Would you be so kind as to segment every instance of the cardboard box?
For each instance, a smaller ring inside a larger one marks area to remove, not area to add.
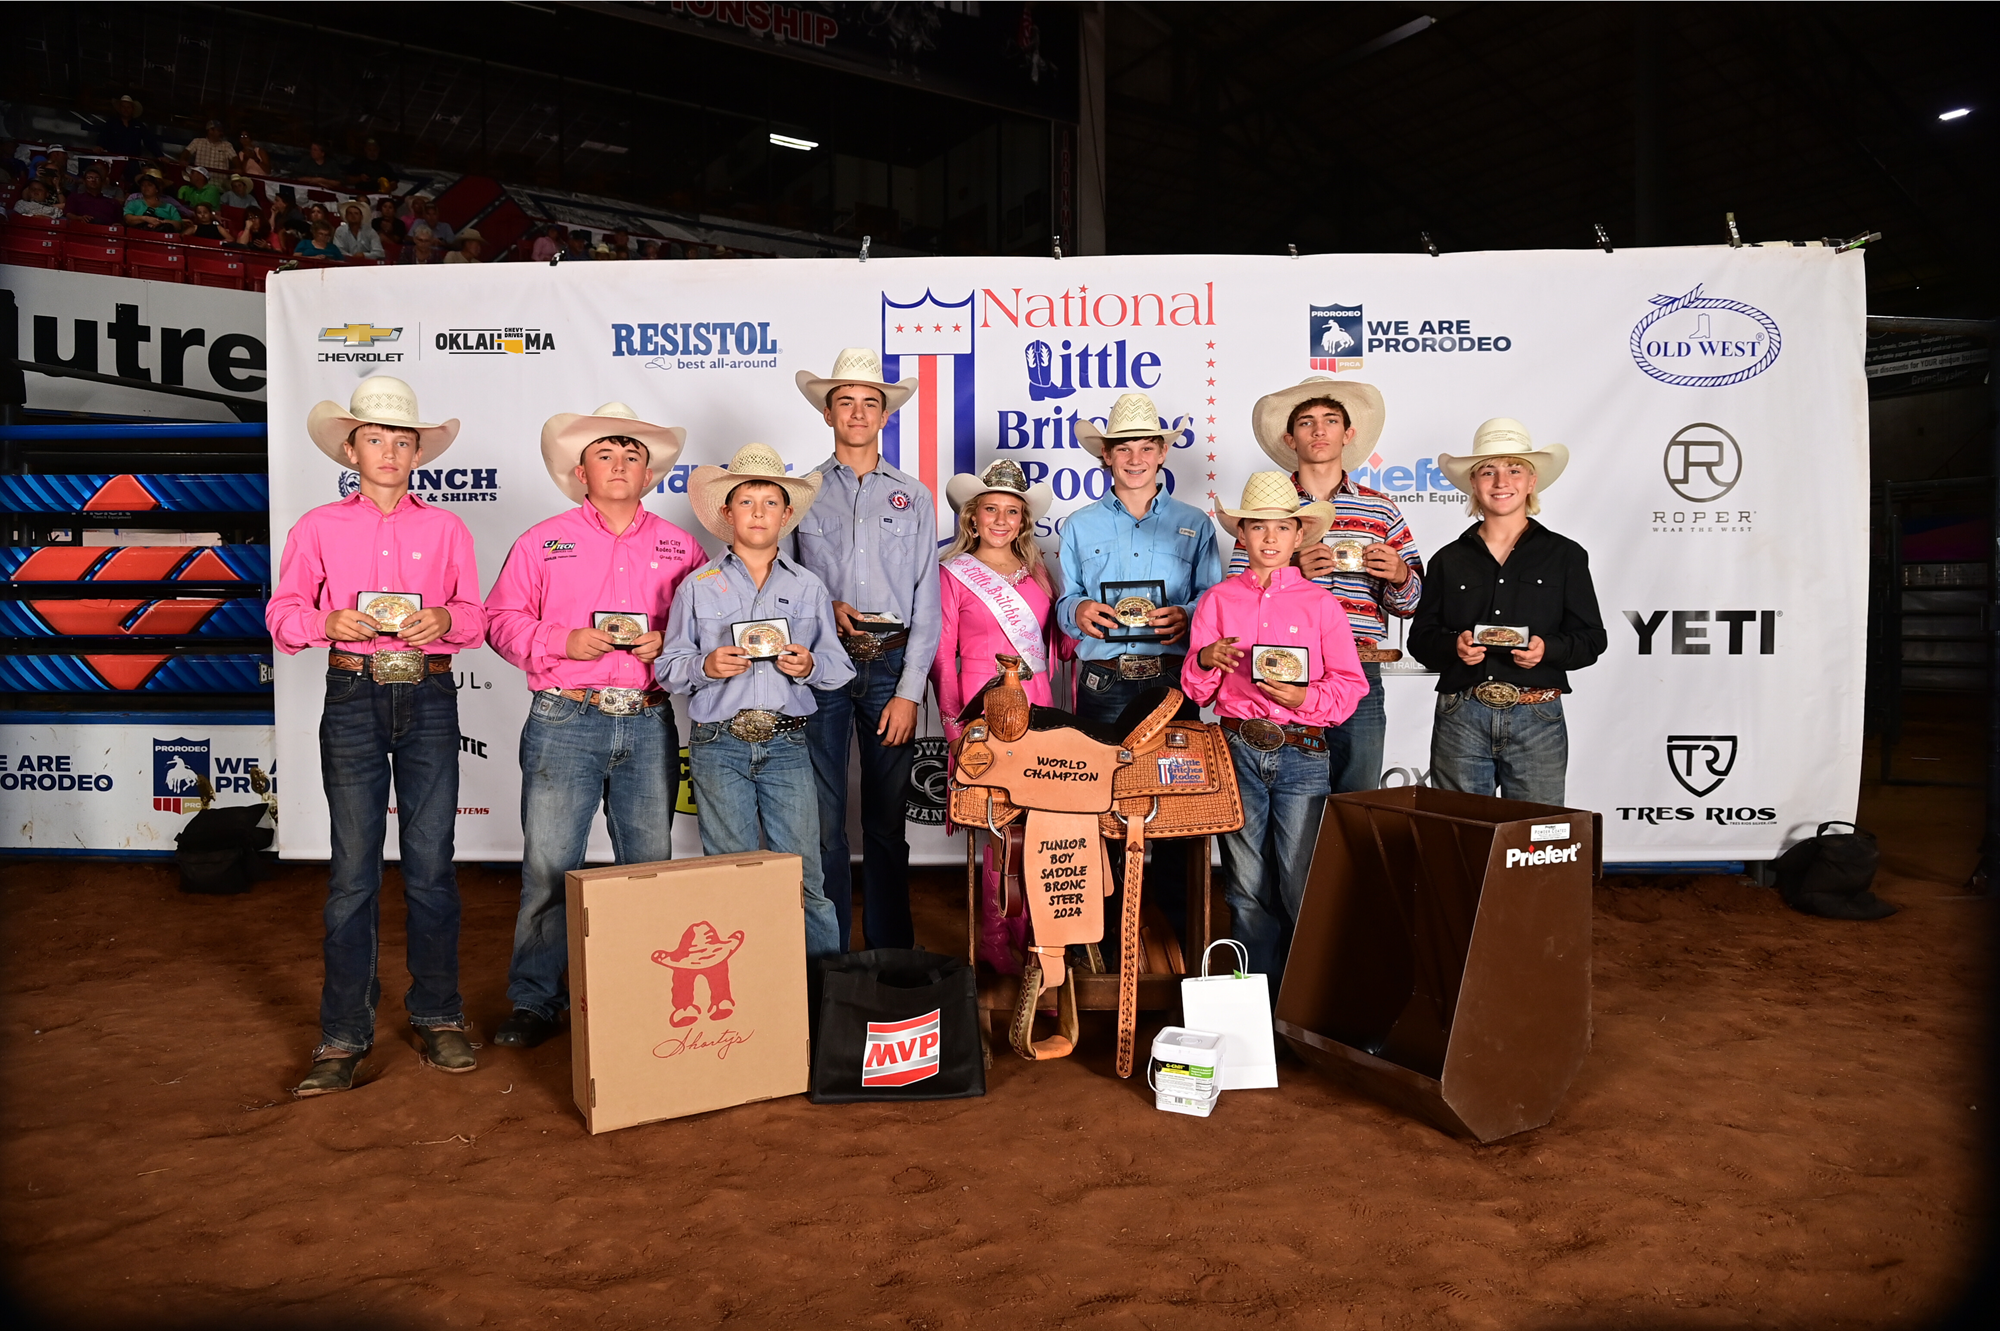
[[[567,875],[574,1098],[592,1134],[807,1091],[810,1065],[801,861],[797,855],[758,852],[573,871]]]

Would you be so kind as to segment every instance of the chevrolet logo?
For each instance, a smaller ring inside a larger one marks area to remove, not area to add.
[[[384,328],[375,326],[367,322],[359,322],[346,325],[323,328],[319,336],[320,341],[339,342],[349,346],[370,346],[377,342],[392,342],[399,339],[402,329],[398,327]]]

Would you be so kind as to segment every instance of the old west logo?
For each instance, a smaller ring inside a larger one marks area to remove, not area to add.
[[[1701,388],[1733,386],[1766,371],[1779,356],[1783,339],[1778,325],[1767,313],[1742,301],[1705,295],[1700,284],[1681,296],[1655,295],[1649,299],[1654,308],[1633,327],[1628,344],[1636,366],[1652,378],[1673,386]]]
[[[435,350],[455,355],[534,355],[557,349],[553,332],[537,329],[506,326],[496,327],[446,329],[433,334]]]

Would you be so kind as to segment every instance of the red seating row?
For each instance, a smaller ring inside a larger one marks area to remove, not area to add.
[[[213,240],[146,233],[121,226],[100,226],[69,219],[63,222],[14,216],[0,230],[0,263],[234,289],[264,290],[267,276],[282,264],[293,263],[300,267],[336,266],[337,261],[289,257],[271,252],[238,248]]]

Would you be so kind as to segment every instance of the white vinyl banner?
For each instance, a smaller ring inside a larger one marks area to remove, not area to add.
[[[447,466],[418,472],[416,488],[469,523],[488,588],[516,535],[564,505],[538,456],[542,421],[620,399],[653,421],[687,427],[687,450],[648,506],[715,547],[686,507],[686,472],[758,439],[803,472],[830,455],[830,431],[793,385],[796,370],[827,371],[841,347],[873,346],[920,389],[884,432],[885,455],[941,495],[949,476],[1010,456],[1058,496],[1040,534],[1056,549],[1065,515],[1105,494],[1105,475],[1073,439],[1078,418],[1102,420],[1121,391],[1144,389],[1178,432],[1170,466],[1174,493],[1202,507],[1236,500],[1249,473],[1270,466],[1248,429],[1254,400],[1317,371],[1374,383],[1387,399],[1387,429],[1356,479],[1395,498],[1427,554],[1458,536],[1468,519],[1435,458],[1467,451],[1477,424],[1504,415],[1572,451],[1572,465],[1545,495],[1542,522],[1588,549],[1610,645],[1602,661],[1570,676],[1568,802],[1603,812],[1607,856],[1626,861],[1765,859],[1816,821],[1854,813],[1860,757],[1867,521],[1864,261],[1822,249],[1715,248],[1395,256],[988,258],[533,265],[300,271],[274,277],[268,311],[273,543],[308,509],[340,497],[344,476],[304,435],[306,411],[321,398],[345,403],[359,376],[392,372],[414,385],[427,418],[464,421]],[[456,848],[461,859],[512,860],[520,855],[516,744],[529,699],[522,674],[482,649],[460,656],[462,796]],[[1426,780],[1434,679],[1408,659],[1390,673],[1385,784]],[[323,657],[279,658],[276,748],[286,771],[316,773]],[[280,850],[290,858],[328,854],[327,806],[314,779],[283,784]],[[909,825],[918,861],[962,861],[939,827]],[[676,853],[699,851],[692,819],[680,818]],[[609,857],[600,825],[592,855]]]

